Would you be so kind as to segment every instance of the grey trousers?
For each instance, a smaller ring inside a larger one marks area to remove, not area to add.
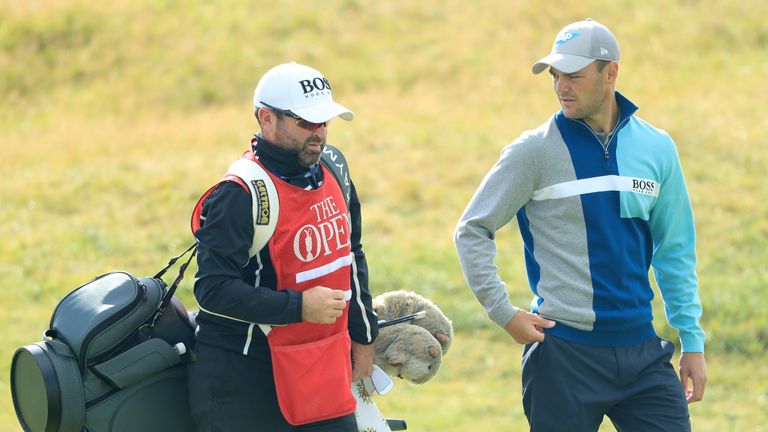
[[[670,362],[675,349],[672,343],[657,337],[638,344],[622,347],[607,347],[583,345],[547,335],[543,343],[534,343],[526,346],[523,355],[522,381],[524,410],[532,432],[588,432],[597,431],[604,417],[608,417],[619,432],[672,431],[690,432],[691,428],[688,407],[683,387]]]

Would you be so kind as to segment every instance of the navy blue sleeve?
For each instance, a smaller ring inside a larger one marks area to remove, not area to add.
[[[238,184],[233,182],[225,182],[203,203],[204,224],[195,234],[198,241],[198,268],[194,289],[195,297],[202,310],[212,315],[247,322],[266,324],[287,324],[301,321],[301,293],[291,290],[277,291],[272,288],[248,284],[243,274],[249,262],[249,254],[254,232],[251,198],[251,194]]]
[[[350,337],[353,341],[363,344],[369,344],[373,342],[378,334],[377,317],[372,307],[372,296],[368,284],[368,269],[365,254],[362,247],[361,238],[362,226],[361,207],[353,182],[350,187],[350,200],[349,205],[351,229],[351,245],[354,261],[351,273],[351,281],[352,295],[348,319]]]

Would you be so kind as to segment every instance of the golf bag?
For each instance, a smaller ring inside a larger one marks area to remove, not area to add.
[[[171,261],[155,277],[137,278],[125,272],[111,272],[98,277],[74,290],[62,299],[54,311],[43,341],[18,348],[13,357],[11,367],[11,391],[17,418],[26,432],[187,432],[193,429],[188,403],[185,360],[194,343],[194,328],[180,302],[173,295],[196,251],[195,244]],[[179,275],[168,290],[161,277],[175,262],[192,249],[191,255],[179,269]]]

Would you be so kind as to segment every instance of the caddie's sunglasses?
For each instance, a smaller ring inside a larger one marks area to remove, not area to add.
[[[265,107],[270,110],[282,115],[290,117],[296,120],[296,125],[301,128],[309,131],[313,132],[323,126],[327,127],[328,122],[317,123],[313,123],[305,120],[289,110],[285,110],[277,108],[266,103],[262,101],[260,103]]]

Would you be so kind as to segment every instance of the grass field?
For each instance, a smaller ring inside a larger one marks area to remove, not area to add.
[[[576,3],[436,0],[379,2],[347,0],[296,3],[127,0],[96,2],[84,0],[0,0],[0,330],[0,431],[18,431],[8,384],[10,358],[17,347],[39,340],[57,301],[73,288],[99,274],[119,268],[140,276],[152,274],[193,240],[188,229],[189,214],[200,193],[217,180],[257,127],[251,113],[251,94],[260,75],[274,64],[294,60],[320,68],[332,82],[336,99],[356,112],[356,120],[332,123],[328,141],[344,149],[363,203],[364,237],[374,293],[408,288],[434,300],[454,321],[457,338],[436,379],[420,387],[398,382],[392,393],[377,400],[388,416],[406,418],[412,431],[526,431],[520,400],[520,347],[487,319],[464,283],[452,243],[452,230],[467,201],[504,146],[525,130],[538,126],[558,108],[547,77],[530,74],[530,64],[547,53],[555,33],[565,24],[589,16],[611,27],[622,47],[618,89],[639,105],[638,115],[670,133],[677,142],[697,220],[700,291],[705,310],[702,322],[708,336],[707,355],[710,376],[704,401],[691,406],[694,431],[768,431],[768,315],[765,311],[768,300],[768,118],[765,114],[768,85],[768,3],[757,1],[585,1]],[[517,228],[507,227],[499,232],[499,265],[515,305],[528,305],[529,297]],[[667,338],[677,339],[656,299],[657,331]],[[190,276],[179,291],[187,306],[194,308]]]

